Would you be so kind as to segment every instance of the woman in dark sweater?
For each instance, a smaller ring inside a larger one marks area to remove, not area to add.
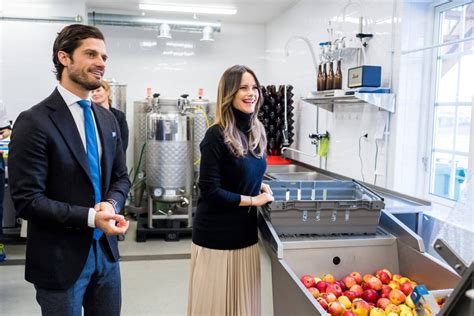
[[[218,89],[216,123],[209,128],[200,146],[201,154],[200,177],[199,181],[200,195],[193,223],[193,240],[191,252],[191,268],[188,307],[188,315],[261,315],[260,295],[260,260],[258,248],[257,219],[257,207],[273,201],[271,189],[261,181],[266,168],[265,154],[266,140],[264,128],[257,118],[258,111],[263,101],[261,97],[260,85],[253,71],[245,66],[236,65],[226,70],[220,80]]]

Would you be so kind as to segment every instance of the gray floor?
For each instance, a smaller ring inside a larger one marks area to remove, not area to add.
[[[122,257],[121,267],[122,279],[122,315],[186,315],[190,256],[190,250],[191,238],[185,238],[177,242],[165,242],[162,238],[154,237],[143,243],[135,243],[135,232],[136,222],[131,221],[131,225],[125,241],[119,243]],[[7,261],[0,263],[0,315],[40,315],[40,311],[35,299],[35,292],[33,286],[24,280],[24,258],[25,246],[21,244],[6,244]],[[273,315],[272,299],[271,272],[270,261],[263,247],[261,247],[262,281],[262,315]]]

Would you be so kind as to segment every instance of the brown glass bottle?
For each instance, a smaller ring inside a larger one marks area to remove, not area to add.
[[[322,80],[323,76],[322,71],[322,66],[320,63],[318,67],[317,80],[317,91],[321,91],[323,90],[322,85]]]
[[[334,79],[333,62],[330,62],[329,65],[329,69],[326,82],[326,90],[331,90],[333,89]]]
[[[336,71],[334,77],[334,81],[333,88],[336,89],[342,89],[342,75],[341,64],[341,60],[340,58],[337,62],[337,66]]]
[[[326,62],[323,66],[323,70],[321,82],[321,90],[326,90],[327,75]]]

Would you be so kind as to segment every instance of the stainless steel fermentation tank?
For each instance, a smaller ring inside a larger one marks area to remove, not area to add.
[[[126,91],[127,86],[126,84],[122,84],[114,81],[108,81],[109,87],[110,85],[111,92],[110,96],[112,101],[111,105],[112,107],[120,110],[121,111],[126,114],[126,107],[127,99],[126,101],[127,96]]]
[[[177,202],[187,204],[191,195],[193,176],[193,115],[189,108],[189,101],[185,98],[173,99],[160,97],[157,108],[146,115],[146,178],[147,192],[151,198],[161,202]]]

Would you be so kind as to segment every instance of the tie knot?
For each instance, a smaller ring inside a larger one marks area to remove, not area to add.
[[[91,104],[90,100],[79,100],[77,103],[83,108],[90,108]]]

